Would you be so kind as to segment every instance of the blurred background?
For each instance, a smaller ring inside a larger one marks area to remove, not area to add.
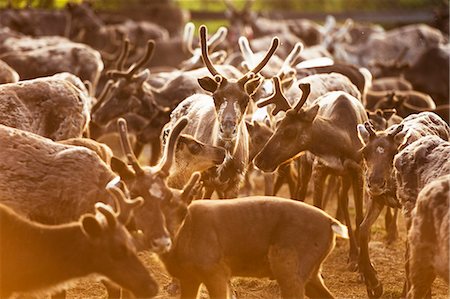
[[[243,9],[249,5],[253,11],[268,17],[284,19],[307,18],[322,22],[327,14],[332,14],[339,20],[350,17],[357,21],[364,22],[376,22],[388,28],[406,24],[422,22],[433,25],[437,22],[448,22],[448,0],[442,0],[254,0],[249,2],[245,0],[229,0],[238,9]],[[166,23],[174,20],[167,20],[164,12],[168,10],[179,10],[187,19],[191,19],[199,23],[206,23],[213,28],[227,24],[227,6],[224,0],[91,0],[92,4],[98,12],[116,13],[136,20],[143,19],[150,20],[157,23]],[[67,0],[0,0],[0,7],[6,7],[10,5],[16,8],[30,7],[39,8],[51,8],[60,9],[65,7]],[[77,0],[69,2],[82,2]]]

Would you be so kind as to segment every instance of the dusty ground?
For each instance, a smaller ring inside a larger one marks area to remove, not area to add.
[[[371,256],[384,287],[384,293],[382,298],[399,298],[402,292],[404,273],[403,265],[404,257],[405,225],[401,216],[399,222],[399,239],[389,247],[384,240],[385,235],[384,224],[384,213],[372,228],[372,240],[370,244]],[[359,279],[358,274],[347,270],[346,266],[348,251],[348,242],[342,239],[338,239],[335,249],[324,263],[323,272],[325,283],[332,293],[338,298],[367,298],[365,286]],[[239,299],[250,299],[263,298],[268,299],[279,298],[279,290],[276,282],[267,280],[235,278],[232,282],[233,288]],[[160,293],[156,298],[177,298],[177,296],[169,296],[164,287],[168,285],[171,279],[155,255],[147,252],[140,255],[160,285]],[[69,291],[69,299],[94,298],[106,298],[106,292],[100,284],[91,281],[85,280],[77,284],[76,288]],[[433,284],[433,298],[450,298],[448,286],[438,278]],[[327,210],[331,215],[335,215],[335,202],[331,202]],[[202,287],[201,298],[208,298],[206,290]],[[282,189],[281,195],[287,195],[286,189]],[[261,191],[262,188],[255,188]]]

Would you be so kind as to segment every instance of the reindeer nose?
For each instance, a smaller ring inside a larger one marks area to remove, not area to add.
[[[220,131],[224,137],[229,138],[233,137],[237,132],[237,130],[235,122],[231,120],[225,120],[220,127]]]
[[[163,253],[169,251],[171,247],[172,243],[170,237],[161,237],[159,238],[153,239],[151,243],[152,247],[152,250],[158,253]]]

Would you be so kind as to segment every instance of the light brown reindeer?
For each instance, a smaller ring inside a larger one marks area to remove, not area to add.
[[[12,294],[25,292],[42,294],[54,292],[67,287],[77,278],[92,274],[106,277],[132,292],[139,297],[154,297],[158,291],[158,286],[138,257],[131,236],[119,218],[129,218],[131,210],[144,203],[142,199],[137,199],[128,204],[134,205],[131,209],[114,212],[111,207],[100,202],[95,205],[96,215],[88,214],[83,214],[78,222],[53,226],[40,224],[26,219],[15,213],[12,209],[0,204],[0,242],[2,246],[0,253],[0,297],[9,298]],[[116,207],[123,206],[119,188],[111,187],[110,192],[116,199]]]
[[[223,163],[205,174],[205,185],[209,191],[205,196],[210,196],[215,189],[221,198],[232,198],[237,197],[240,184],[243,180],[248,161],[248,132],[244,121],[250,98],[257,90],[261,83],[261,78],[257,75],[267,63],[277,48],[278,39],[274,39],[271,47],[262,61],[253,69],[238,80],[228,79],[219,73],[209,59],[207,46],[206,27],[201,25],[200,32],[202,55],[205,64],[213,77],[207,76],[198,80],[201,87],[213,95],[204,95],[196,94],[189,97],[179,104],[171,115],[171,120],[167,126],[169,130],[180,117],[187,116],[191,121],[183,132],[192,136],[204,143],[225,148],[226,152],[226,157]]]
[[[334,298],[324,284],[321,274],[322,263],[333,249],[336,235],[348,238],[346,227],[319,209],[303,203],[281,198],[264,196],[255,196],[228,200],[197,200],[190,203],[190,197],[184,202],[174,200],[167,210],[166,214],[174,241],[174,245],[170,251],[160,256],[170,274],[181,282],[181,299],[196,298],[201,282],[205,285],[211,298],[230,298],[229,280],[234,276],[269,277],[278,281],[283,298],[304,298],[305,294],[311,298]],[[190,186],[199,179],[199,174],[194,174],[188,184]]]

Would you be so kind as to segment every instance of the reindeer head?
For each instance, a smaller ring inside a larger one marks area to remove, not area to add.
[[[113,170],[119,174],[130,190],[130,196],[135,197],[140,196],[144,199],[144,203],[143,207],[136,211],[135,223],[136,229],[142,230],[145,236],[143,246],[157,252],[163,252],[169,250],[171,245],[171,241],[165,225],[165,219],[161,209],[161,205],[172,197],[172,191],[167,185],[166,181],[169,174],[169,170],[173,162],[176,143],[181,132],[188,122],[186,118],[182,118],[177,123],[174,128],[170,133],[168,142],[162,159],[156,166],[148,167],[142,167],[133,153],[128,136],[127,126],[124,119],[119,119],[118,124],[123,150],[127,157],[129,163],[132,167],[131,169],[119,159],[115,158],[111,159],[111,166]]]
[[[204,25],[200,27],[200,37],[203,61],[213,77],[203,77],[198,80],[201,87],[212,94],[219,124],[219,137],[225,141],[233,141],[238,135],[238,128],[242,121],[247,109],[250,98],[257,90],[261,83],[262,79],[258,74],[267,63],[275,51],[279,43],[278,38],[274,38],[270,49],[262,61],[253,69],[238,80],[228,79],[217,71],[209,59],[206,37],[206,28]]]
[[[280,81],[278,77],[274,77],[274,83],[275,91],[272,96],[258,103],[258,107],[262,107],[271,104],[276,104],[275,108],[272,113],[275,115],[280,111],[287,111],[285,116],[280,122],[277,128],[272,136],[265,145],[261,151],[255,158],[254,162],[257,167],[264,171],[271,172],[275,170],[279,165],[288,160],[293,158],[299,153],[305,149],[306,145],[311,141],[310,134],[312,123],[318,112],[319,106],[315,105],[309,108],[302,108],[308,98],[310,91],[310,84],[300,84],[299,86],[303,93],[301,98],[294,108],[291,108],[281,89]]]
[[[373,126],[376,132],[377,131],[382,131],[388,128],[388,123],[392,116],[396,115],[396,109],[377,109],[377,110],[373,112],[368,110],[366,111],[368,118],[370,122]]]
[[[149,274],[147,270],[138,258],[132,237],[124,225],[122,221],[128,219],[133,209],[137,208],[143,204],[143,200],[139,199],[131,200],[125,197],[123,193],[116,187],[111,187],[108,190],[116,201],[117,213],[111,207],[100,202],[95,205],[96,211],[96,216],[88,214],[82,216],[81,221],[81,227],[83,232],[90,241],[90,253],[97,258],[91,260],[90,265],[96,272],[107,277],[116,283],[129,290],[139,297],[154,297],[158,291],[158,286],[155,281]],[[122,271],[125,267],[128,271]]]
[[[149,120],[160,111],[166,111],[167,109],[158,105],[154,99],[153,91],[146,81],[150,73],[148,68],[138,73],[138,70],[150,60],[154,49],[154,42],[149,39],[146,51],[144,55],[137,63],[132,65],[128,70],[123,71],[123,62],[127,59],[129,47],[128,46],[129,42],[125,40],[120,54],[116,64],[117,70],[108,71],[108,75],[114,79],[107,82],[104,89],[101,93],[96,104],[92,107],[92,121],[98,125],[103,126],[112,120],[127,113],[137,113],[144,114]]]
[[[394,125],[386,130],[378,132],[375,132],[372,126],[368,121],[363,125],[358,125],[358,134],[364,146],[362,149],[363,158],[366,165],[366,180],[368,188],[370,194],[376,196],[391,191],[392,183],[391,181],[393,169],[393,161],[394,157],[398,152],[399,147],[403,144],[405,137],[406,131],[403,130],[403,125]]]

